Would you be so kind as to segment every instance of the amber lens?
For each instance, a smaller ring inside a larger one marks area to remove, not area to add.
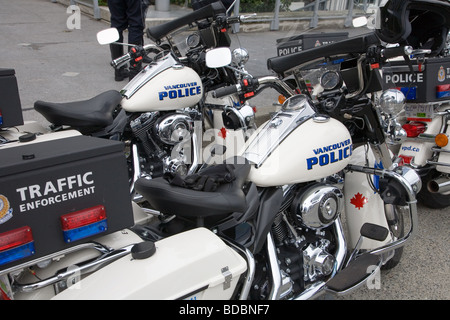
[[[441,133],[437,135],[436,134],[435,141],[436,145],[440,147],[444,147],[447,146],[448,142],[448,136],[445,134]]]

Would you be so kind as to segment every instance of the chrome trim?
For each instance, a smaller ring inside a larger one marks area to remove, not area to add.
[[[13,288],[19,292],[31,292],[45,287],[66,279],[72,276],[77,273],[81,275],[84,274],[93,272],[105,266],[110,263],[131,253],[131,249],[133,248],[134,244],[125,247],[121,249],[110,251],[104,254],[100,257],[92,261],[84,262],[77,265],[72,269],[68,267],[66,271],[60,271],[55,275],[46,279],[30,284],[25,284],[13,283]]]
[[[199,160],[201,156],[201,148],[202,146],[201,141],[202,140],[198,141],[202,137],[202,133],[201,122],[199,121],[194,121],[194,132],[193,130],[191,141],[192,139],[192,146],[193,150],[192,155],[193,156],[192,163],[189,169],[187,175],[195,173],[199,164]]]
[[[269,300],[278,300],[281,294],[280,290],[282,283],[281,271],[279,267],[277,254],[274,242],[270,231],[267,236],[267,247],[270,269],[272,277],[272,286],[269,298]]]
[[[423,133],[414,138],[408,137],[407,140],[415,140],[427,142],[434,142],[435,140],[436,135],[432,134],[427,134]]]
[[[428,191],[432,192],[433,193],[446,193],[450,191],[450,179],[446,177],[442,177],[437,179],[429,181],[427,187]]]
[[[335,220],[344,210],[344,195],[340,189],[331,185],[318,184],[306,189],[298,200],[298,203],[295,207],[295,214],[302,224],[311,229],[315,230],[330,226]],[[334,202],[332,202],[327,200],[334,199]],[[329,195],[335,196],[330,199]],[[328,210],[326,210],[328,204]]]
[[[437,147],[433,147],[430,149],[434,152],[441,153],[450,153],[450,150],[441,149]]]
[[[390,168],[393,164],[392,158],[391,158],[390,154],[389,149],[386,143],[380,144],[372,144],[371,142],[370,146],[375,156],[379,163],[380,160],[384,168]]]
[[[155,124],[156,136],[164,143],[170,145],[178,145],[182,140],[182,144],[193,132],[194,121],[189,115],[182,113],[172,113],[158,119]]]
[[[253,109],[246,103],[238,108],[234,107],[226,106],[222,108],[222,107],[219,108],[224,110],[222,111],[229,112],[235,114],[238,118],[242,129],[245,130],[247,129],[249,123],[245,120],[250,118],[254,120],[255,116]]]
[[[446,110],[446,111],[443,116],[441,129],[440,132],[441,133],[445,133],[448,127],[448,122],[450,119],[450,110]]]
[[[239,300],[247,300],[254,279],[255,271],[255,261],[252,253],[246,248],[237,243],[225,238],[220,238],[223,240],[229,245],[246,257],[247,267],[247,274],[245,278],[244,284],[241,290]]]
[[[438,166],[443,166],[450,167],[450,164],[448,163],[441,162],[435,161],[433,161],[427,160],[426,163],[431,165]]]
[[[330,279],[336,275],[343,267],[347,252],[347,247],[344,233],[340,217],[335,220],[334,225],[334,229],[336,233],[336,247],[335,260],[336,258],[334,269],[332,275]],[[313,299],[318,297],[325,292],[326,282],[317,282],[304,291],[292,300],[306,300]]]
[[[130,186],[130,193],[132,196],[135,192],[135,182],[139,179],[141,175],[140,164],[137,146],[136,144],[132,144],[131,149],[132,149],[133,167],[133,178],[132,182]],[[138,195],[137,198],[141,198]]]
[[[125,98],[129,99],[148,82],[152,79],[157,75],[175,65],[179,65],[178,61],[170,53],[157,61],[148,65],[129,82],[120,92]]]
[[[344,233],[342,224],[341,219],[339,216],[334,222],[334,226],[336,234],[336,252],[335,256],[336,260],[334,270],[332,274],[333,277],[337,272],[341,270],[344,264],[345,259],[347,254],[347,244]]]
[[[93,249],[98,251],[102,254],[106,254],[114,250],[113,249],[99,243],[93,242],[88,242],[63,250],[57,252],[37,259],[20,264],[0,271],[0,276],[6,274],[14,272],[20,270],[47,260],[52,260],[74,252],[81,250],[89,249]]]
[[[285,82],[274,76],[266,76],[264,77],[258,78],[258,81],[259,85],[268,84],[272,84],[277,86],[287,93],[290,96],[294,96],[295,94],[294,90],[291,89]]]
[[[445,109],[447,110],[435,112],[434,115],[435,116],[445,116],[450,114],[450,109]]]
[[[282,142],[286,138],[297,128],[316,114],[311,105],[310,100],[304,95],[297,95],[286,100],[281,111],[276,114],[270,121],[268,121],[246,148],[243,155],[248,161],[254,164],[256,168],[259,168],[272,153]],[[265,148],[260,148],[262,144]]]

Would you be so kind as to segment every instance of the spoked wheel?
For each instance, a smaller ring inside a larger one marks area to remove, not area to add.
[[[394,240],[395,240],[404,236],[405,229],[404,222],[404,216],[409,209],[407,207],[390,205],[385,205],[385,209],[386,217],[388,222],[389,230],[392,235]],[[388,270],[394,268],[400,262],[403,252],[403,246],[394,250],[394,256],[382,266],[382,270]]]

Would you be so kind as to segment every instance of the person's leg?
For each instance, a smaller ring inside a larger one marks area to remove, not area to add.
[[[141,0],[127,0],[128,31],[128,43],[143,46],[144,43],[143,38],[144,23]],[[139,73],[142,67],[142,63],[140,60],[139,62],[130,64],[130,80],[138,73]]]
[[[126,12],[128,19],[128,40],[130,44],[143,45],[143,39],[144,21],[143,16],[142,5],[141,0],[126,0],[127,4],[127,8]]]
[[[116,28],[119,33],[119,40],[116,42],[123,43],[123,32],[128,26],[128,20],[126,11],[127,11],[126,0],[108,0],[108,6],[110,11],[111,17],[111,27]],[[117,44],[110,44],[111,59],[116,59],[120,57],[124,54],[123,45]],[[128,77],[129,73],[125,66],[115,70],[115,81],[122,81]]]

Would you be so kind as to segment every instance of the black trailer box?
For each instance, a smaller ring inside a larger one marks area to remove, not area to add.
[[[276,40],[277,44],[277,52],[278,56],[282,56],[298,52],[320,46],[332,43],[343,40],[348,38],[348,32],[340,32],[336,33],[320,33],[304,34],[291,37],[283,38]]]
[[[23,119],[21,105],[17,83],[14,69],[8,69],[0,68],[0,95],[1,99],[0,104],[0,129],[3,128],[12,127],[16,126],[23,125]]]
[[[413,72],[408,62],[402,61],[391,61],[388,66],[383,66],[383,89],[396,88],[400,89],[405,95],[408,103],[423,103],[445,101],[450,99],[450,57],[448,58],[430,58],[425,60],[425,63],[419,65],[415,59],[411,61]]]
[[[134,224],[126,163],[122,142],[79,135],[45,142],[30,143],[15,147],[0,149],[0,271],[10,267],[54,253],[100,236],[127,228]],[[14,236],[15,230],[21,242],[8,248],[8,243]]]

